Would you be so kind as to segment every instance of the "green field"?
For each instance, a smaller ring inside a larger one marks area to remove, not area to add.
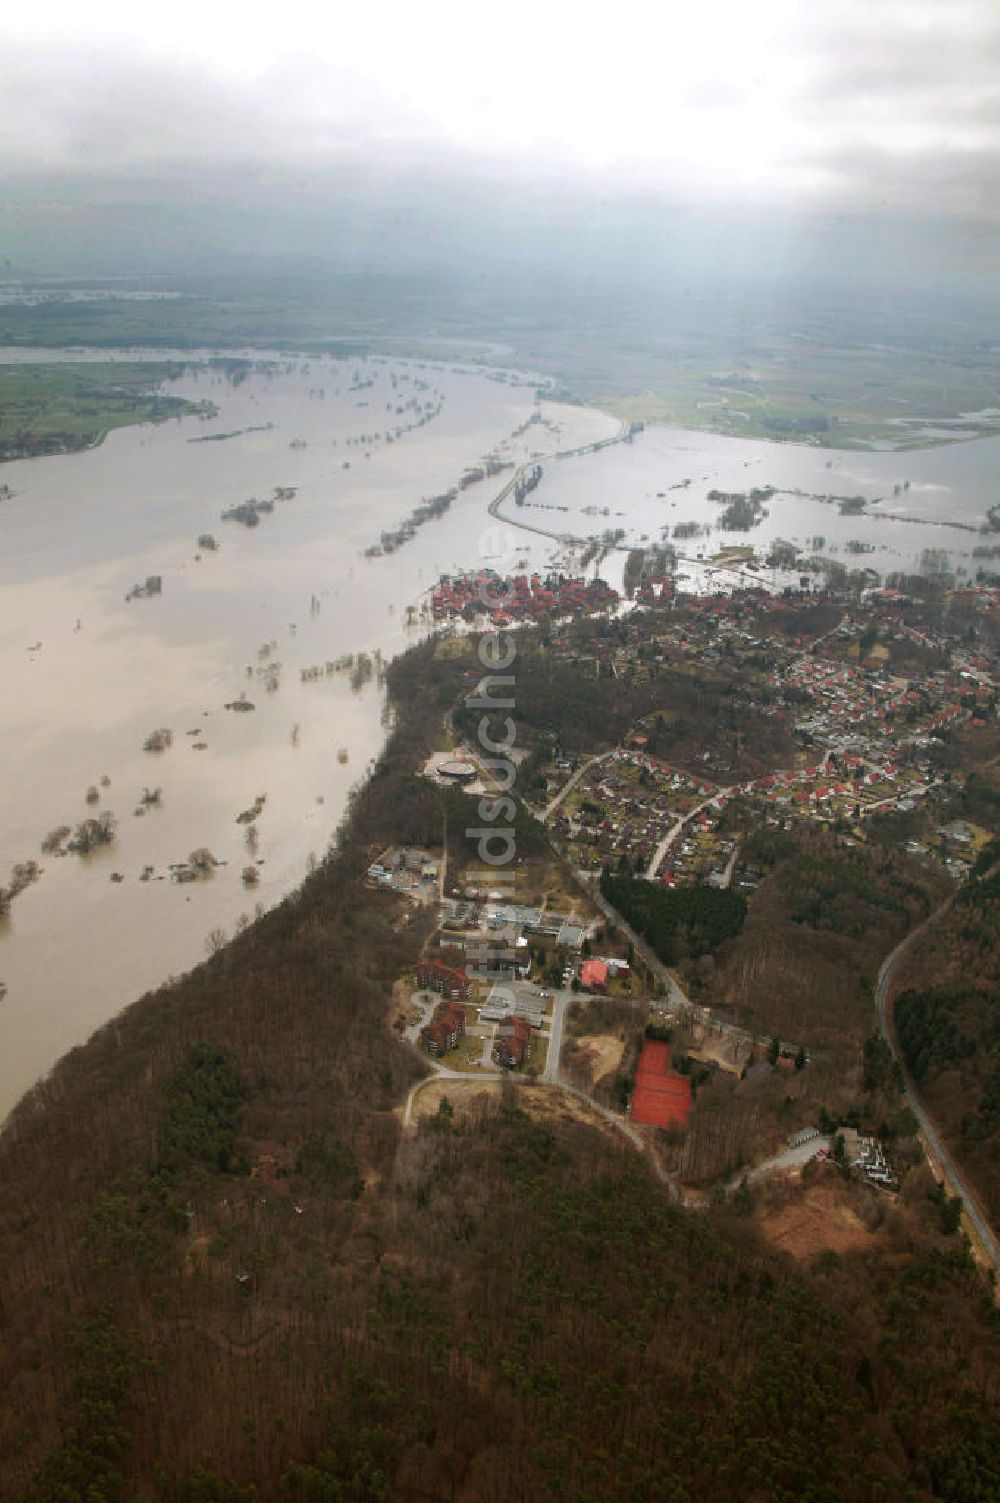
[[[178,363],[80,363],[0,365],[0,460],[76,451],[96,444],[113,428],[148,422],[162,422],[180,416],[215,413],[212,404],[196,403],[162,391],[163,384],[182,375],[184,367]]]
[[[651,390],[601,397],[596,405],[620,418],[662,423],[734,436],[812,443],[826,448],[917,447],[1000,433],[1000,415],[965,418],[962,414],[997,411],[1000,391],[1000,366],[995,356],[980,352],[977,360],[966,352],[891,350],[880,346],[848,345],[839,347],[776,338],[764,349],[715,367],[677,357]]]
[[[725,300],[619,286],[532,284],[529,279],[456,285],[427,275],[343,274],[303,278],[205,280],[143,299],[111,294],[91,298],[55,285],[32,288],[32,300],[0,306],[0,346],[189,349],[262,349],[357,356],[367,351],[539,371],[553,378],[553,395],[598,406],[618,416],[729,435],[811,443],[827,448],[916,447],[1000,433],[1000,347],[983,340],[988,314],[946,301],[823,298],[790,289],[764,299],[749,288]]]

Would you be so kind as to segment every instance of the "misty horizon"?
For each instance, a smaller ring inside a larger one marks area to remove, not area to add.
[[[556,269],[569,280],[627,281],[650,290],[691,285],[931,289],[991,299],[998,252],[1000,161],[1000,19],[989,2],[943,7],[913,0],[872,8],[847,0],[808,11],[776,0],[751,9],[715,3],[693,17],[681,7],[626,6],[611,27],[571,23],[560,11],[514,7],[496,27],[478,23],[448,3],[414,15],[392,4],[319,22],[295,5],[273,18],[234,18],[184,7],[159,21],[104,3],[82,24],[57,5],[2,23],[6,75],[0,98],[0,256],[13,277],[127,274],[182,277],[220,270],[482,272]]]

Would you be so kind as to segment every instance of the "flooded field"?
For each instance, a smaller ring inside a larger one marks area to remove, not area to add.
[[[547,426],[524,426],[534,410],[534,387],[446,366],[400,361],[278,360],[269,355],[245,375],[203,366],[169,387],[176,394],[215,401],[219,416],[114,431],[100,447],[81,454],[6,464],[0,476],[13,494],[0,502],[0,670],[3,676],[4,733],[0,758],[0,884],[16,862],[37,859],[44,869],[0,921],[1,1116],[60,1056],[137,995],[203,958],[213,943],[293,888],[331,839],[353,783],[364,776],[385,735],[378,667],[426,628],[406,614],[443,570],[479,564],[497,479],[472,484],[392,554],[363,556],[423,501],[456,486],[464,472],[491,451],[518,463],[537,450],[586,442],[615,431],[614,421],[592,410],[542,404]],[[46,834],[107,812],[115,817],[115,839],[89,855],[40,853]],[[178,882],[171,872],[202,848],[219,863],[195,881]],[[252,497],[271,503],[252,527],[220,515]],[[550,540],[525,532],[522,556],[539,568],[553,555]],[[237,817],[263,795],[253,850]],[[152,730],[173,733],[165,750],[143,750]],[[156,575],[162,592],[125,598]],[[242,871],[251,863],[258,880],[244,886]],[[245,695],[254,710],[226,709]],[[325,670],[350,655],[354,669]]]
[[[915,572],[941,565],[972,578],[978,566],[971,550],[990,541],[979,534],[989,508],[1000,498],[995,481],[1000,461],[1000,438],[897,453],[832,451],[804,445],[732,438],[654,426],[627,442],[584,456],[549,463],[541,485],[522,508],[506,503],[503,515],[554,531],[590,538],[620,529],[622,547],[671,540],[681,556],[692,588],[707,578],[702,562],[726,546],[752,545],[763,558],[778,539],[797,545],[803,554],[824,557],[850,568],[871,567],[883,578],[892,571]],[[723,502],[708,499],[708,492],[746,493],[755,488],[776,490],[763,502],[763,514],[753,527],[722,528]],[[864,515],[842,513],[841,498],[864,498]],[[781,578],[761,570],[765,583],[782,583]],[[693,523],[696,535],[685,536]]]
[[[491,557],[489,506],[504,476],[472,482],[398,547],[383,545],[422,504],[453,489],[487,454],[511,463],[612,436],[618,423],[591,409],[543,403],[535,424],[535,383],[495,372],[386,358],[364,361],[265,356],[245,367],[197,362],[170,392],[217,404],[217,417],[118,430],[87,453],[3,465],[10,498],[0,500],[0,666],[5,690],[0,789],[0,884],[17,861],[38,860],[44,869],[0,921],[0,1116],[71,1046],[144,990],[183,970],[296,885],[333,836],[353,784],[365,776],[385,734],[380,666],[428,628],[420,599],[443,571],[489,563],[544,568],[565,538],[620,532],[620,548],[672,538],[689,588],[749,577],[708,563],[724,545],[752,544],[763,558],[776,538],[851,567],[910,571],[941,563],[972,578],[1000,455],[1000,439],[902,453],[847,453],[659,428],[587,456],[545,460],[542,482],[521,507],[508,498],[502,514],[524,527],[515,557]],[[87,855],[40,851],[46,835],[108,812],[115,818],[115,839]],[[756,527],[727,531],[709,491],[744,492],[773,486]],[[195,850],[215,860],[196,880],[177,880]],[[625,552],[611,552],[600,569],[617,586]],[[843,515],[841,497],[864,497],[865,515]],[[144,749],[152,731],[172,733],[162,751]],[[760,567],[759,579],[776,585],[796,576]],[[246,526],[249,499],[264,503]],[[703,531],[675,537],[685,522]]]

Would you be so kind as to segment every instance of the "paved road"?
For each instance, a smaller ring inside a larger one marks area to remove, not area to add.
[[[796,1147],[788,1149],[734,1175],[725,1188],[735,1191],[745,1179],[750,1183],[775,1173],[804,1164],[813,1158],[821,1149],[832,1150],[832,1141],[829,1137],[818,1136]]]
[[[802,650],[791,660],[796,661],[810,654],[822,643],[837,633],[841,627],[850,623],[849,613],[845,612],[841,619],[830,629],[805,645]]]
[[[641,1153],[646,1157],[656,1178],[665,1186],[672,1199],[680,1203],[683,1199],[682,1192],[636,1129],[622,1117],[600,1104],[580,1089],[565,1082],[558,1082],[558,1088],[584,1101],[588,1107],[611,1124]]]
[[[547,463],[553,460],[568,458],[598,451],[629,439],[631,435],[631,422],[622,419],[618,432],[605,438],[571,449],[542,454],[519,465],[487,508],[490,515],[511,525],[565,543],[573,544],[582,543],[589,540],[553,531],[533,522],[526,521],[522,516],[504,517],[500,509],[503,503],[514,490],[519,479],[537,463]],[[627,547],[619,545],[617,551],[627,551]]]
[[[642,1135],[623,1117],[596,1101],[583,1090],[560,1079],[559,1065],[566,1009],[575,1000],[590,1000],[589,994],[577,994],[570,990],[562,990],[554,995],[546,1069],[540,1079],[541,1083],[576,1097],[623,1135],[635,1149],[646,1156],[657,1179],[665,1186],[672,1198],[679,1202],[684,1198],[679,1188],[651,1150]],[[415,1083],[408,1092],[403,1113],[404,1131],[413,1127],[413,1107],[416,1096],[432,1082],[443,1080],[463,1082],[492,1082],[507,1078],[505,1072],[483,1071],[476,1073],[455,1070],[428,1059],[432,1073]]]
[[[553,998],[549,1032],[549,1049],[546,1068],[541,1078],[554,1083],[560,1083],[559,1065],[564,1034],[565,1017],[568,1007],[575,1002],[588,1003],[595,1000],[594,994],[569,987],[549,991]],[[631,1003],[644,1017],[649,1004],[645,998],[624,997],[616,1000]]]
[[[655,880],[669,848],[679,837],[684,827],[713,802],[716,798],[732,793],[732,787],[727,787],[716,791],[677,821],[670,829],[656,847],[645,874],[646,879],[651,881]]]
[[[751,1031],[714,1016],[709,1008],[693,1002],[686,995],[671,972],[642,937],[627,923],[623,917],[606,899],[596,884],[590,890],[591,897],[602,913],[633,945],[652,973],[666,988],[668,1006],[678,1013],[684,1014],[691,1020],[702,1023],[718,1032],[739,1042],[767,1046],[772,1042],[769,1036],[756,1034]],[[797,1042],[781,1039],[779,1042],[783,1052],[795,1054],[799,1046]]]
[[[735,784],[717,790],[677,821],[658,844],[655,850],[645,874],[646,880],[655,880],[668,850],[679,837],[685,826],[718,798],[730,796],[736,787],[747,785]],[[833,749],[828,747],[818,765],[821,770],[825,770],[833,753]],[[786,773],[795,769],[779,769],[767,776],[779,777]],[[751,780],[752,787],[762,779]]]
[[[403,1116],[404,1129],[412,1126],[412,1113],[414,1100],[421,1090],[433,1082],[443,1079],[448,1079],[467,1083],[472,1082],[496,1081],[503,1078],[502,1073],[495,1071],[474,1073],[457,1071],[429,1060],[433,1073],[416,1082],[411,1088],[406,1099]]]
[[[570,793],[592,767],[603,762],[613,755],[617,748],[613,750],[591,758],[580,766],[577,770],[567,781],[561,790],[547,805],[541,815],[541,820],[543,824],[548,822],[552,815]]]
[[[875,990],[875,1003],[880,1030],[902,1069],[906,1099],[918,1122],[926,1144],[952,1194],[961,1197],[966,1215],[985,1254],[996,1271],[1000,1272],[1000,1244],[977,1199],[942,1140],[938,1131],[922,1104],[900,1054],[895,1036],[890,1001],[894,973],[918,937],[950,909],[953,899],[949,900],[906,937],[887,958],[880,971]]]
[[[563,1039],[566,1009],[573,998],[572,992],[561,991],[554,994],[549,1032],[548,1054],[543,1079],[551,1083],[559,1083],[560,1062]]]

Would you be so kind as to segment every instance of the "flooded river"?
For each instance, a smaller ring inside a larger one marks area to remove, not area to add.
[[[662,542],[668,535],[688,563],[681,566],[693,588],[726,581],[698,564],[726,545],[752,545],[763,558],[777,538],[849,568],[871,567],[883,578],[893,571],[915,572],[941,565],[972,579],[981,562],[972,557],[973,548],[998,541],[978,534],[989,507],[1000,500],[1000,438],[890,453],[832,451],[800,444],[747,440],[667,428],[652,428],[631,440],[590,455],[557,461],[547,466],[542,483],[522,509],[508,502],[503,515],[582,538],[622,529],[622,546]],[[710,490],[736,494],[756,488],[776,488],[758,525],[748,530],[723,530],[719,524],[723,505],[706,497]],[[863,497],[867,503],[865,516],[842,515],[839,502],[818,497]],[[676,525],[693,522],[710,532],[693,538],[672,538]],[[786,582],[762,569],[763,583]]]
[[[423,500],[454,487],[465,470],[495,448],[519,462],[537,449],[590,441],[614,431],[613,421],[591,410],[542,404],[549,426],[510,437],[533,414],[535,389],[442,365],[269,358],[238,384],[217,369],[200,368],[168,388],[173,393],[216,402],[219,416],[117,430],[87,453],[5,464],[0,477],[14,495],[0,502],[0,639],[4,732],[0,749],[0,883],[16,861],[40,859],[44,875],[16,898],[0,929],[0,1034],[0,1115],[62,1054],[139,994],[204,957],[214,931],[226,932],[293,888],[336,831],[352,783],[363,777],[384,736],[383,695],[376,678],[357,688],[344,671],[304,683],[301,670],[361,652],[394,656],[424,628],[406,624],[406,611],[444,570],[479,564],[496,480],[472,486],[393,555],[365,559],[364,552]],[[116,816],[115,842],[88,856],[40,855],[46,833],[108,810]],[[251,528],[220,520],[222,510],[279,488],[296,490]],[[169,869],[203,846],[221,863],[206,879],[180,885]],[[266,794],[254,853],[236,816]],[[522,556],[539,567],[553,554],[549,540],[525,532]],[[162,595],[125,601],[130,589],[150,575],[162,576]],[[173,733],[168,750],[143,751],[148,733],[163,726]],[[260,861],[258,885],[247,889],[240,875],[249,861]],[[162,801],[136,816],[144,790],[158,788]],[[245,714],[225,709],[244,693],[256,708]],[[408,427],[393,443],[363,437]],[[216,553],[196,546],[205,532],[217,539]]]
[[[393,554],[366,558],[365,551],[493,450],[514,461],[611,436],[618,424],[595,410],[542,403],[543,425],[533,424],[535,385],[472,369],[391,359],[351,361],[266,356],[240,380],[219,366],[198,364],[169,390],[218,405],[218,415],[116,431],[86,454],[4,464],[0,477],[14,494],[0,503],[0,640],[4,728],[0,750],[0,883],[16,861],[42,860],[43,876],[18,896],[0,927],[0,1116],[65,1052],[143,991],[202,959],[210,945],[293,888],[331,840],[354,782],[364,777],[382,742],[384,697],[376,675],[360,686],[346,671],[303,681],[302,670],[363,652],[389,659],[428,626],[405,615],[443,571],[516,559],[490,559],[488,506],[502,480],[475,483]],[[764,554],[774,537],[879,573],[922,567],[928,550],[947,550],[952,567],[974,573],[978,528],[995,499],[1000,439],[905,453],[843,453],[655,428],[593,455],[545,461],[543,481],[522,509],[507,500],[504,514],[530,528],[583,538],[622,528],[624,545],[660,540],[683,521],[710,525],[712,533],[678,543],[690,588],[708,578],[706,560],[725,543],[752,543]],[[46,832],[106,811],[116,816],[116,840],[90,856],[40,854]],[[707,490],[744,491],[776,486],[761,524],[747,533],[721,532]],[[224,509],[291,490],[252,529],[220,518]],[[543,568],[558,545],[542,532],[520,531],[517,558]],[[170,869],[204,846],[220,865],[196,883],[172,880]],[[845,516],[819,495],[862,495],[871,503],[866,517]],[[264,795],[253,852],[237,816]],[[151,730],[170,729],[173,743],[159,753],[142,749]],[[162,594],[125,600],[150,575],[162,576]],[[617,584],[625,554],[617,552],[601,568]],[[257,885],[243,886],[243,867],[259,861]],[[146,789],[161,800],[135,814]],[[855,556],[847,545],[860,539],[873,551]],[[207,532],[219,543],[216,552],[197,545]],[[245,694],[253,711],[226,709]]]

